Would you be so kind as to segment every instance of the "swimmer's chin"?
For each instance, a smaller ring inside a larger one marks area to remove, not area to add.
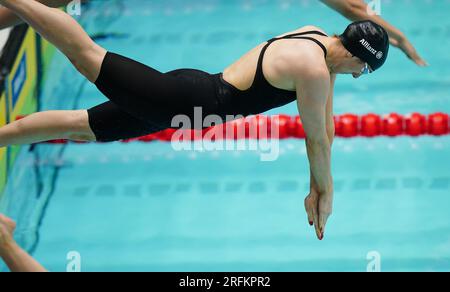
[[[352,73],[353,78],[357,79],[362,76],[361,75],[361,74]]]

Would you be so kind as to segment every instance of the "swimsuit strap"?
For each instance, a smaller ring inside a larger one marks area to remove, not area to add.
[[[305,39],[310,40],[314,42],[320,46],[324,52],[326,58],[327,54],[327,50],[323,44],[319,41],[313,38],[309,37],[304,37],[304,35],[308,35],[313,34],[317,35],[326,36],[327,38],[327,35],[319,31],[315,30],[314,31],[310,31],[292,34],[286,35],[282,37],[269,39],[268,44],[267,44],[265,49],[267,49],[268,45],[269,45],[275,41],[282,39]]]

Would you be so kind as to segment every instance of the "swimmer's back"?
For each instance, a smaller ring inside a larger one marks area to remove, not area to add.
[[[316,61],[324,64],[323,52],[317,45],[310,41],[298,39],[294,40],[289,39],[285,40],[279,40],[271,44],[267,49],[264,56],[263,67],[264,76],[271,85],[278,88],[286,90],[295,90],[294,81],[286,79],[286,75],[292,62]],[[267,43],[265,42],[260,44],[248,52],[239,59],[224,70],[223,77],[226,81],[233,85],[240,90],[247,90],[252,85],[255,75],[257,67],[257,63],[262,50]],[[315,26],[305,26],[296,30],[282,34],[276,37],[281,37],[286,35],[316,30],[326,34],[323,30]],[[312,36],[325,45],[327,44],[329,38],[319,35]]]

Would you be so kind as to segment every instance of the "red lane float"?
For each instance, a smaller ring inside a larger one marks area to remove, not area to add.
[[[300,116],[296,116],[292,118],[291,118],[288,124],[288,132],[290,133],[290,137],[299,139],[303,139],[306,138],[306,134]]]
[[[412,113],[406,117],[406,127],[405,125],[406,134],[410,136],[418,136],[426,134],[427,125],[427,121],[426,116],[419,113]]]
[[[278,127],[279,131],[279,139],[287,139],[292,137],[291,131],[292,120],[293,120],[291,116],[285,115],[279,115],[277,120],[272,121],[274,122],[273,127]]]
[[[386,136],[393,137],[403,135],[405,134],[405,119],[403,116],[396,113],[390,113],[392,114],[385,115],[383,116],[382,121],[382,134]]]
[[[375,114],[370,113],[361,117],[361,135],[365,137],[373,137],[381,135],[382,129],[382,118],[379,116]]]
[[[442,113],[437,113],[429,115],[428,122],[428,133],[432,135],[438,136],[443,135],[449,133],[449,115]]]
[[[143,142],[161,141],[165,142],[176,141],[184,141],[184,142],[201,140],[214,141],[226,139],[236,140],[247,139],[286,139],[291,138],[300,139],[304,139],[306,135],[300,116],[278,115],[274,116],[256,115],[201,130],[187,130],[177,131],[177,129],[169,129],[156,133],[142,137],[121,141],[127,143],[138,141]],[[402,115],[395,113],[386,114],[381,116],[373,113],[369,113],[361,116],[349,113],[338,115],[333,117],[335,129],[335,135],[342,138],[363,137],[369,137],[371,138],[381,136],[391,137],[406,136],[416,137],[424,135],[441,136],[450,134],[450,119],[448,114],[440,112],[427,115],[417,113],[413,113],[406,115]],[[67,140],[56,140],[45,143],[58,144],[67,143]]]
[[[336,136],[347,138],[359,136],[358,135],[360,129],[359,122],[360,120],[358,116],[353,114],[343,114],[345,115],[338,116],[337,123],[337,128],[335,125],[336,132]]]

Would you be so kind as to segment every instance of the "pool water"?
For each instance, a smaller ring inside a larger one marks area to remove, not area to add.
[[[418,137],[336,139],[333,146],[332,169],[335,186],[335,207],[322,242],[318,241],[306,218],[302,202],[309,189],[309,167],[303,140],[282,140],[280,158],[273,162],[261,162],[256,151],[224,151],[218,152],[174,151],[168,143],[151,143],[68,145],[58,163],[61,168],[40,229],[40,240],[34,256],[52,271],[66,271],[68,251],[77,251],[81,255],[83,271],[366,271],[370,251],[380,254],[382,271],[450,271],[450,223],[448,212],[450,204],[450,137]],[[220,72],[248,50],[273,36],[309,24],[317,25],[329,33],[340,33],[349,22],[317,1],[218,0],[214,1],[121,1],[120,16],[101,33],[112,33],[116,36],[98,41],[107,49],[136,59],[164,72],[180,68],[195,68],[214,73]],[[417,68],[398,49],[392,49],[387,64],[380,72],[356,81],[350,76],[338,77],[334,102],[335,114],[397,113],[406,114],[417,111],[421,113],[450,112],[450,73],[448,48],[450,44],[450,1],[382,1],[382,15],[404,31],[431,66],[427,68]],[[90,85],[85,85],[78,103],[78,108],[87,108],[106,100]],[[295,104],[290,104],[269,113],[297,114]],[[56,73],[47,86],[56,86],[62,77]],[[95,19],[95,2],[83,13],[91,13]],[[57,60],[69,67],[68,62],[58,55]]]

